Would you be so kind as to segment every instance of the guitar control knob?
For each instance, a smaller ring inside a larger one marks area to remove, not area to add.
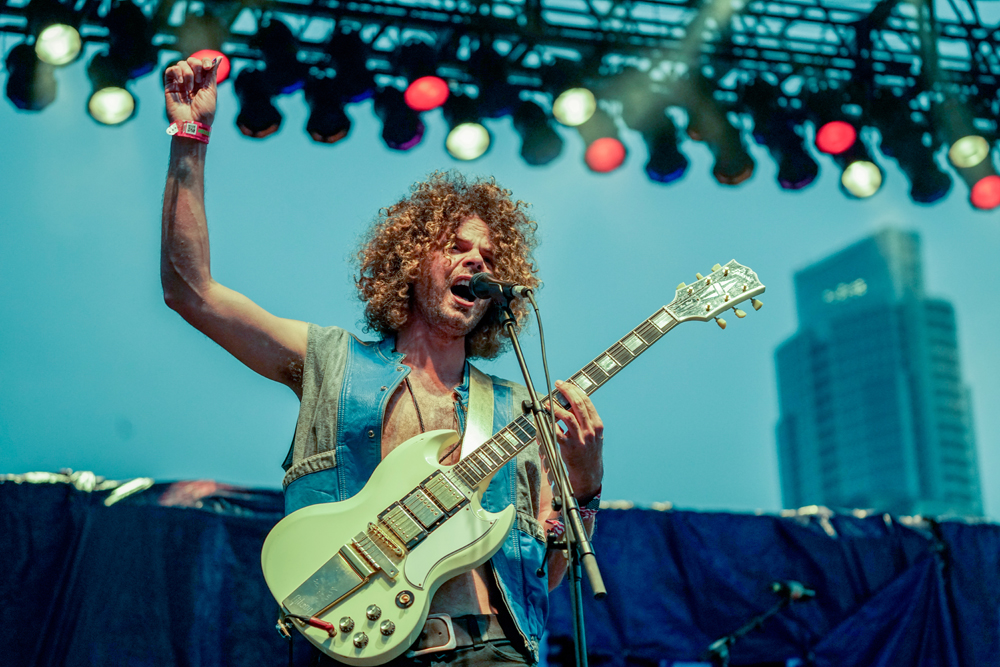
[[[356,648],[361,649],[365,648],[369,642],[368,636],[364,632],[360,632],[355,634],[353,638],[353,644]]]
[[[395,630],[395,624],[390,620],[384,620],[380,625],[380,631],[382,635],[387,636],[391,635]]]
[[[368,619],[374,621],[380,618],[382,611],[378,606],[373,604],[368,607],[366,611],[366,615]]]
[[[355,627],[355,623],[351,617],[343,617],[339,623],[339,627],[342,632],[347,633],[351,631]]]

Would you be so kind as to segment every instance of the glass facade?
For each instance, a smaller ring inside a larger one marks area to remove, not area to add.
[[[962,383],[954,311],[949,302],[924,296],[918,235],[889,228],[795,274],[799,332],[779,346],[776,355],[780,410],[777,437],[783,504],[787,507],[822,505],[838,508],[863,508],[902,514],[947,515],[982,515],[982,503],[968,388]]]

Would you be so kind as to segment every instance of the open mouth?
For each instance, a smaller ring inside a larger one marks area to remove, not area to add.
[[[475,301],[475,297],[472,292],[468,284],[469,283],[457,283],[459,284],[452,285],[450,289],[452,293],[460,299],[467,302],[471,303]]]

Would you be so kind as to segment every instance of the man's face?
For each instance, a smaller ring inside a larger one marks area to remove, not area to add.
[[[421,273],[415,283],[415,317],[421,319],[434,330],[450,336],[465,336],[476,326],[490,305],[490,301],[474,299],[467,285],[475,273],[483,272],[493,274],[493,249],[488,228],[479,217],[471,217],[460,224],[456,231],[454,241],[449,243],[441,251],[433,251],[424,260]]]

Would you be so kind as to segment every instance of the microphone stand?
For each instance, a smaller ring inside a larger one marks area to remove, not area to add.
[[[574,496],[567,469],[557,447],[546,412],[539,400],[533,385],[516,332],[516,321],[506,299],[498,300],[501,311],[501,323],[507,330],[529,394],[530,406],[524,405],[525,412],[530,408],[535,420],[537,437],[541,442],[547,457],[555,486],[553,509],[558,510],[562,507],[565,526],[565,547],[570,589],[571,605],[573,609],[574,641],[577,667],[587,667],[588,663],[582,601],[581,570],[585,572],[596,600],[606,596],[606,591],[591,544],[583,523],[579,505]]]

